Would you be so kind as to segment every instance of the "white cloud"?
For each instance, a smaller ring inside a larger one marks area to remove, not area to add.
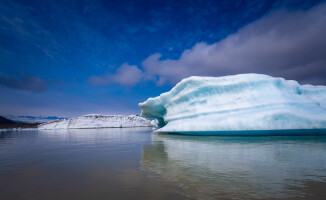
[[[193,75],[217,76],[242,73],[263,73],[297,80],[303,82],[322,84],[326,84],[326,5],[322,4],[305,11],[294,11],[280,10],[272,13],[244,27],[237,32],[218,42],[213,44],[197,43],[192,49],[188,49],[183,52],[179,59],[175,60],[170,59],[160,60],[161,54],[157,53],[150,56],[142,62],[145,73],[145,79],[156,80],[158,84],[171,83],[176,83],[181,79]]]
[[[126,86],[133,86],[140,82],[143,76],[143,72],[135,65],[129,65],[125,63],[118,68],[114,74],[109,74],[109,73],[99,76],[93,76],[88,79],[89,82],[94,85],[108,85],[114,83],[120,84]]]

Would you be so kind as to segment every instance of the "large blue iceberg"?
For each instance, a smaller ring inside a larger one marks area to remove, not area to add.
[[[150,118],[156,118],[158,123],[158,129],[154,132],[161,132],[202,135],[266,135],[275,134],[279,135],[288,134],[326,134],[326,86],[301,85],[296,81],[282,79],[260,74],[240,74],[238,75],[219,77],[197,77],[195,76],[184,79],[168,92],[164,93],[157,97],[149,99],[139,105],[142,109],[141,117]]]

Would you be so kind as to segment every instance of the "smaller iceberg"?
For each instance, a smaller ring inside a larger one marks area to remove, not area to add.
[[[114,128],[145,127],[149,127],[153,126],[152,124],[152,120],[147,119],[134,115],[125,116],[123,115],[104,115],[94,114],[85,115],[77,118],[66,119],[62,120],[55,120],[47,123],[39,124],[38,129],[48,130],[46,129],[74,129],[95,128]]]
[[[326,134],[326,86],[301,85],[296,81],[282,79],[260,74],[241,74],[237,75],[220,77],[197,77],[195,76],[184,79],[168,92],[164,93],[157,97],[149,99],[139,105],[142,109],[141,116],[147,118],[154,118],[157,120],[158,128],[155,132],[161,132],[202,135],[287,135]]]

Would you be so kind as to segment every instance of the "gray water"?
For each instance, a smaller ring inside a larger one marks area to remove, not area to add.
[[[151,128],[117,128],[115,129],[83,129],[52,131],[25,131],[2,133],[0,137],[0,199],[139,199],[326,199],[326,136],[288,136],[240,137],[194,136],[152,134]]]

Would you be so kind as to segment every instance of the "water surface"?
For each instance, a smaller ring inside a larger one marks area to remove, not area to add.
[[[83,129],[52,131],[23,131],[0,134],[0,199],[173,199],[326,199],[326,136],[295,136],[243,137],[193,136],[153,134],[150,128],[117,128],[113,129]]]

